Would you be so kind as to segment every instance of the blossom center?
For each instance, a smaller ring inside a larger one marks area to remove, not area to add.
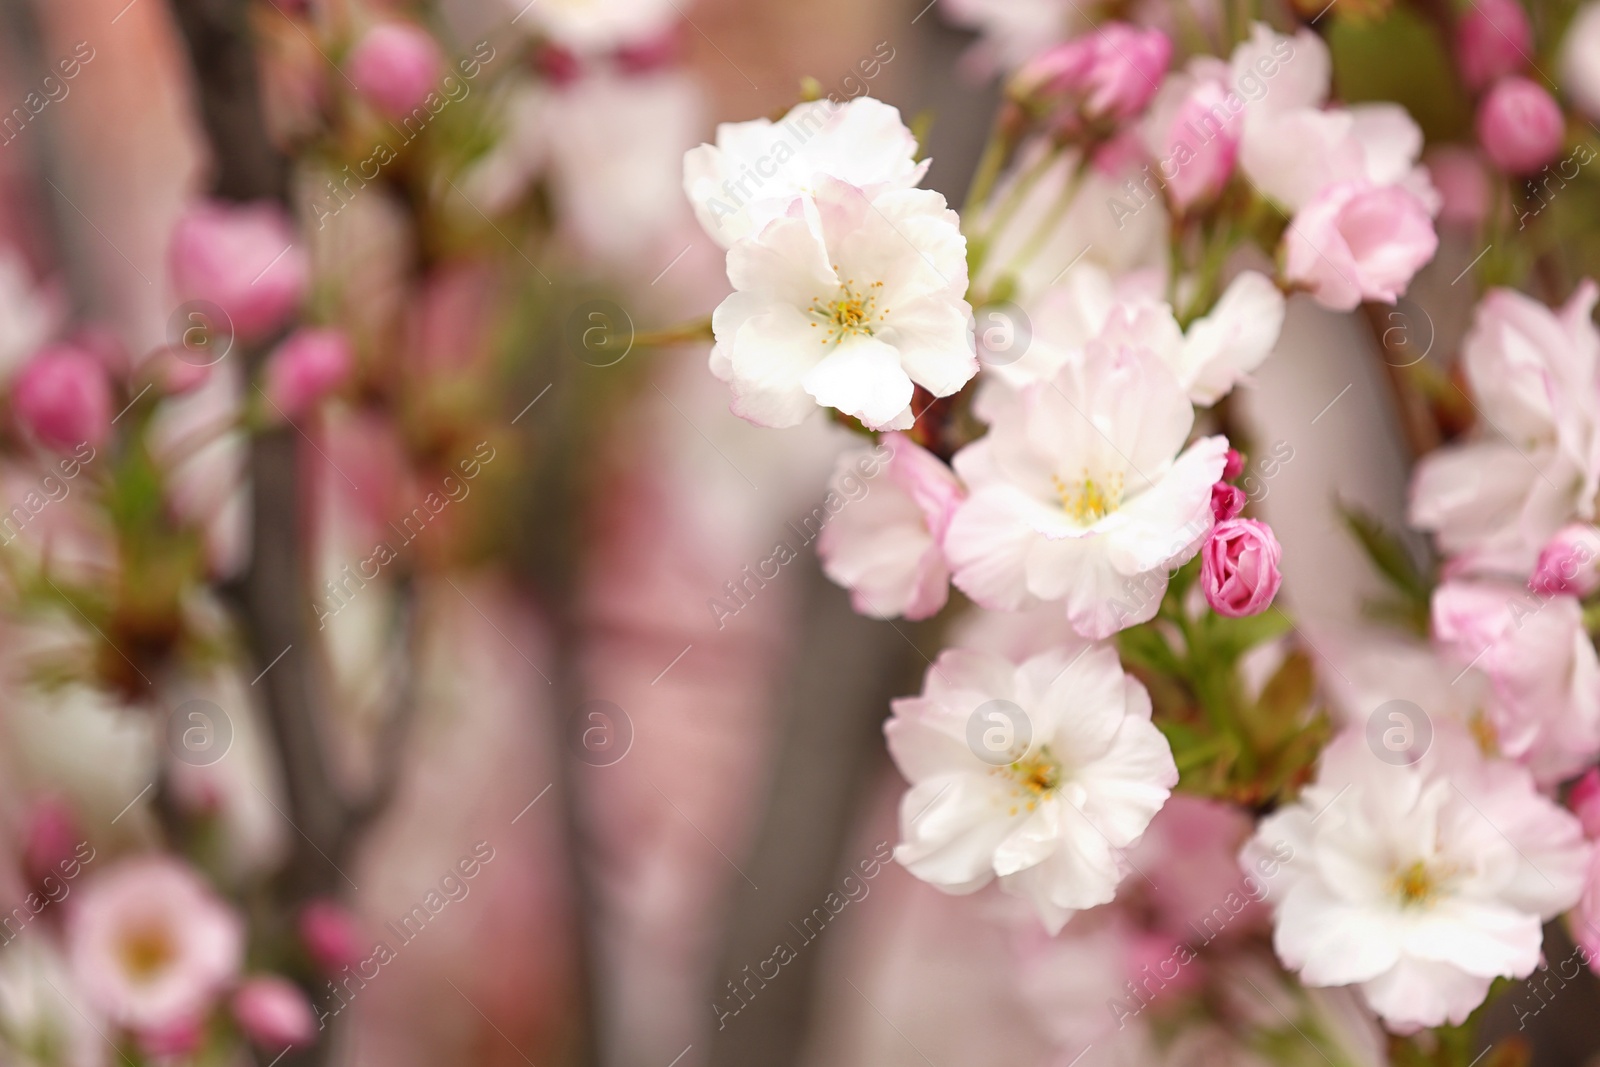
[[[129,932],[120,942],[119,954],[129,976],[139,982],[147,982],[167,967],[177,955],[176,947],[168,930],[160,926],[153,925],[139,927]]]
[[[996,770],[1008,777],[1015,788],[1013,799],[1022,802],[1011,804],[1008,814],[1015,815],[1024,807],[1029,811],[1036,809],[1039,799],[1055,794],[1064,782],[1065,774],[1062,762],[1052,754],[1048,746],[1042,746],[1035,752]]]
[[[1441,881],[1423,860],[1417,860],[1395,874],[1393,881],[1393,887],[1403,907],[1425,907],[1431,904],[1438,894]]]
[[[884,285],[880,280],[858,288],[856,282],[852,279],[844,282],[831,300],[815,297],[808,311],[813,317],[812,328],[826,327],[821,343],[841,344],[848,336],[872,336],[875,324],[885,319],[889,309],[878,310],[876,306],[877,292]]]
[[[1124,480],[1120,472],[1103,478],[1094,478],[1085,469],[1079,478],[1068,480],[1056,475],[1052,475],[1052,482],[1063,510],[1079,527],[1088,527],[1116,510],[1122,502]]]

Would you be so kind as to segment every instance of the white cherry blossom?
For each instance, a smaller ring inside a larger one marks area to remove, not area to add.
[[[1526,768],[1482,756],[1468,734],[1450,722],[1435,721],[1431,748],[1413,765],[1395,765],[1376,758],[1360,729],[1346,730],[1323,752],[1316,780],[1295,802],[1263,820],[1240,860],[1246,869],[1276,844],[1287,843],[1293,856],[1268,887],[1275,914],[1274,946],[1279,957],[1308,987],[1354,985],[1390,1028],[1402,1032],[1462,1021],[1482,1002],[1496,976],[1526,977],[1541,959],[1542,923],[1577,903],[1591,852],[1576,818],[1540,794]]]
[[[1531,571],[1542,548],[1563,525],[1574,519],[1593,521],[1600,469],[1600,334],[1591,318],[1599,290],[1587,279],[1562,308],[1553,310],[1524,295],[1508,289],[1492,290],[1481,303],[1463,347],[1463,365],[1482,424],[1476,438],[1438,450],[1421,459],[1412,485],[1410,517],[1414,525],[1433,532],[1458,571],[1496,571],[1524,575]]]
[[[1014,391],[996,381],[981,394],[977,414],[992,426],[988,434],[956,455],[953,465],[971,493],[953,519],[944,543],[956,585],[985,607],[1017,611],[1045,601],[1061,601],[1075,630],[1095,640],[1154,616],[1171,571],[1193,556],[1212,524],[1210,490],[1223,471],[1228,444],[1222,436],[1207,437],[1184,449],[1194,420],[1194,410],[1171,369],[1149,348],[1117,337],[1111,342],[1098,340],[1067,361],[1053,378]]]
[[[796,199],[815,195],[823,178],[834,178],[860,188],[869,198],[885,190],[912,188],[919,183],[931,161],[916,161],[917,141],[894,107],[863,95],[841,104],[826,98],[797,105],[777,122],[765,119],[718,125],[715,144],[701,144],[684,156],[684,189],[706,234],[726,249],[742,238],[758,234],[766,224],[789,213]]]
[[[736,291],[714,311],[711,369],[734,388],[733,412],[762,426],[795,426],[818,405],[839,409],[875,429],[910,427],[913,382],[937,397],[953,394],[977,373],[972,312],[964,297],[967,286],[965,244],[956,215],[937,192],[914,189],[885,191],[873,197],[853,185],[824,177],[814,196],[794,201],[789,213],[729,250],[727,271]]]
[[[1177,782],[1177,771],[1166,740],[1151,722],[1151,702],[1142,684],[1124,674],[1114,649],[1099,645],[1077,652],[1047,652],[1019,664],[992,654],[956,649],[946,650],[928,672],[922,696],[897,700],[885,730],[895,763],[912,784],[900,807],[901,840],[895,857],[915,875],[951,893],[972,893],[998,877],[1004,891],[1028,898],[1052,933],[1059,930],[1074,912],[1111,901],[1129,867],[1123,851],[1137,842]],[[1002,731],[974,747],[971,743],[974,716],[979,730]]]

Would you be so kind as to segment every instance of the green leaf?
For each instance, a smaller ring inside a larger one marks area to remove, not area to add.
[[[1407,600],[1427,604],[1436,581],[1418,566],[1399,538],[1373,516],[1357,507],[1339,502],[1337,506],[1342,518],[1379,573]]]
[[[1185,672],[1183,665],[1161,632],[1151,624],[1147,623],[1121,631],[1117,636],[1118,650],[1125,663],[1162,675],[1184,676]]]

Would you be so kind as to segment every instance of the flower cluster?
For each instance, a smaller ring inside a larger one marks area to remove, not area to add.
[[[1028,62],[1009,82],[1007,107],[1020,127],[997,134],[990,188],[959,218],[938,194],[917,188],[928,166],[895,109],[871,99],[803,102],[779,120],[729,124],[685,158],[684,187],[707,234],[724,247],[731,292],[712,317],[711,371],[731,386],[733,412],[766,427],[792,427],[820,408],[891,451],[886,474],[818,540],[826,574],[849,589],[857,611],[879,618],[929,619],[950,607],[952,586],[986,610],[1040,619],[1051,640],[1024,648],[950,647],[930,665],[923,697],[896,702],[889,749],[914,788],[903,799],[899,860],[917,876],[951,893],[971,893],[996,878],[1004,891],[1026,897],[1052,931],[1077,912],[1110,902],[1131,869],[1127,857],[1180,779],[1170,741],[1153,723],[1152,696],[1118,656],[1118,635],[1133,629],[1166,646],[1169,626],[1207,635],[1268,611],[1279,586],[1280,546],[1263,521],[1242,517],[1241,461],[1216,407],[1273,352],[1285,316],[1284,290],[1255,268],[1203,274],[1160,257],[1130,263],[1111,248],[1041,279],[1031,262],[1098,175],[1105,146],[1135,129],[1160,91],[1173,46],[1162,32],[1118,24],[1066,42]],[[860,451],[841,456],[838,477],[849,477]],[[1030,195],[1053,180],[1053,196]]]

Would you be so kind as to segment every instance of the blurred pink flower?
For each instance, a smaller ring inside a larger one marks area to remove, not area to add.
[[[1579,109],[1592,118],[1600,115],[1600,65],[1595,62],[1596,55],[1600,55],[1600,2],[1592,0],[1579,8],[1569,24],[1561,44],[1558,61],[1560,83],[1563,93]]]
[[[64,799],[56,796],[46,796],[39,799],[28,814],[25,826],[24,865],[28,876],[37,882],[49,875],[58,875],[58,866],[72,859],[77,845],[81,840],[73,811]]]
[[[1585,835],[1592,839],[1600,838],[1600,769],[1592,768],[1574,784],[1568,798],[1568,805],[1578,817],[1584,828]]]
[[[96,448],[103,446],[110,433],[112,397],[106,366],[92,353],[71,345],[55,344],[39,351],[19,373],[12,386],[12,407],[17,420],[33,438],[54,451],[68,452],[85,443]]]
[[[1481,91],[1498,79],[1523,69],[1532,50],[1532,31],[1526,14],[1518,0],[1475,0],[1462,13],[1456,27],[1456,55],[1463,79],[1471,91]]]
[[[303,328],[294,332],[272,353],[265,370],[267,396],[289,418],[296,418],[342,384],[348,377],[353,367],[353,358],[348,340],[342,330],[325,328]]]
[[[1434,533],[1455,570],[1528,574],[1544,547],[1568,521],[1593,521],[1600,468],[1595,419],[1600,412],[1600,334],[1591,318],[1600,290],[1586,278],[1562,307],[1552,309],[1514,289],[1493,289],[1481,300],[1462,348],[1462,366],[1486,429],[1473,437],[1424,455],[1413,478],[1409,519],[1414,525]]]
[[[1195,57],[1184,71],[1172,73],[1161,86],[1140,129],[1146,146],[1158,162],[1169,201],[1181,212],[1218,194],[1235,170],[1243,128],[1243,106],[1231,91],[1229,65],[1213,57]]]
[[[827,577],[852,591],[852,602],[857,612],[874,617],[928,618],[939,611],[948,599],[949,571],[939,542],[964,494],[959,482],[946,464],[899,433],[886,435],[876,452],[853,451],[841,456],[829,493],[843,502],[835,518],[822,530],[817,544]]]
[[[1235,617],[1259,614],[1270,605],[1281,583],[1279,567],[1281,548],[1270,528],[1257,520],[1232,518],[1215,525],[1201,550],[1201,582],[1207,601],[1218,614]]]
[[[157,1035],[203,1016],[237,972],[242,961],[245,931],[242,920],[190,867],[168,856],[152,855],[127,859],[79,891],[68,914],[66,934],[71,967],[87,998],[113,1021],[139,1033]]]
[[[1600,528],[1584,523],[1572,523],[1562,528],[1543,548],[1528,584],[1529,589],[1543,596],[1566,593],[1585,598],[1600,588]]]
[[[1560,595],[1541,602],[1511,582],[1458,580],[1445,581],[1434,592],[1430,609],[1435,643],[1458,665],[1474,665],[1489,677],[1495,698],[1488,711],[1500,752],[1530,766],[1540,783],[1551,784],[1583,769],[1600,753],[1600,661],[1584,627],[1581,607],[1575,597]]]
[[[242,985],[231,1001],[233,1014],[246,1036],[263,1049],[272,1052],[307,1046],[315,1042],[318,1026],[310,1001],[304,992],[290,980],[274,975],[251,978]]]
[[[425,30],[409,22],[389,21],[379,24],[365,34],[352,50],[346,65],[350,78],[363,98],[388,117],[397,119],[408,115],[419,106],[440,81],[444,64],[438,45]]]
[[[1501,171],[1514,176],[1533,174],[1559,157],[1565,134],[1565,120],[1559,104],[1543,87],[1522,76],[1509,76],[1500,80],[1489,92],[1479,106],[1476,123],[1478,138],[1491,162]]]
[[[1481,223],[1489,210],[1490,192],[1488,177],[1481,157],[1470,148],[1446,145],[1429,151],[1426,162],[1431,180],[1442,198],[1438,219],[1442,224],[1471,228]]]
[[[1050,104],[1063,97],[1065,106],[1085,120],[1125,120],[1140,113],[1156,93],[1171,57],[1172,44],[1163,32],[1112,21],[1047,51],[1020,67],[1008,90],[1016,98]]]
[[[1285,236],[1284,271],[1289,281],[1305,287],[1318,302],[1335,310],[1352,310],[1365,300],[1393,304],[1405,291],[1414,274],[1433,257],[1439,241],[1425,205],[1411,191],[1399,186],[1375,186],[1366,181],[1338,183],[1321,190],[1295,216]]]
[[[619,67],[630,74],[646,73],[670,65],[682,55],[682,35],[680,25],[674,24],[650,37],[625,44],[617,49],[616,58]]]
[[[198,1050],[204,1038],[203,1020],[191,1015],[154,1028],[139,1031],[136,1035],[136,1043],[141,1053],[152,1060],[163,1063],[187,1057]]]
[[[283,208],[266,201],[243,204],[206,201],[193,205],[175,226],[170,252],[170,264],[174,287],[181,299],[213,302],[229,318],[233,334],[243,341],[260,339],[280,325],[298,305],[308,285],[309,263]]]
[[[360,941],[360,931],[355,916],[342,906],[330,900],[313,900],[301,910],[298,922],[299,935],[313,961],[326,973],[334,973],[363,959],[366,953]]]

